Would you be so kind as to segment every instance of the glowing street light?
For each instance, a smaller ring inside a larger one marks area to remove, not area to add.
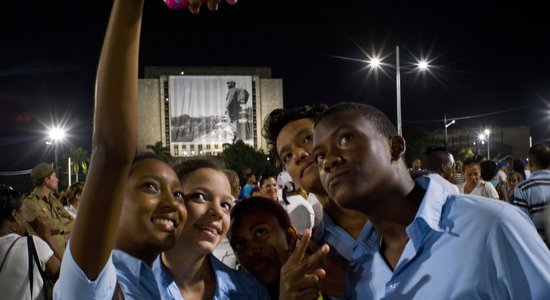
[[[489,129],[485,129],[483,132],[478,135],[478,139],[484,144],[486,140],[487,142],[487,159],[490,159],[490,136],[491,132]]]
[[[51,145],[53,145],[54,149],[55,161],[55,168],[57,174],[58,172],[58,166],[59,168],[58,159],[58,143],[62,142],[66,136],[65,131],[63,128],[59,127],[52,127],[48,132],[48,134],[50,138],[50,140],[46,142],[46,144]]]
[[[396,66],[395,64],[396,72],[396,96],[397,118],[397,126],[398,134],[402,136],[402,129],[401,106],[401,88],[400,69],[399,46],[396,46]],[[372,60],[366,61],[371,69],[377,69],[381,68],[382,63],[380,57],[374,57],[370,59]],[[424,72],[428,70],[429,66],[429,62],[425,59],[420,59],[416,64],[418,72]]]
[[[447,128],[453,124],[457,122],[454,119],[451,121],[447,123],[447,119],[445,114],[444,116],[444,120],[445,132],[445,147],[447,147],[448,139],[448,137]]]

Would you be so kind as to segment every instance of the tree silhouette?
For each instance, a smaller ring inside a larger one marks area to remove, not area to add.
[[[243,170],[246,168],[251,168],[254,174],[258,175],[267,174],[278,174],[281,170],[274,158],[260,150],[258,150],[240,140],[236,140],[231,144],[227,143],[223,145],[224,149],[220,156],[226,167],[235,171],[239,174],[243,174]]]
[[[170,150],[168,146],[163,146],[162,142],[160,141],[155,142],[157,143],[150,145],[152,144],[146,145],[146,147],[149,151],[150,150],[158,155],[162,156],[162,157],[168,161],[169,161],[173,158],[172,157],[170,153]]]

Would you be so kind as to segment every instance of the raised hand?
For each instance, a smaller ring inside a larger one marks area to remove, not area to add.
[[[340,256],[334,255],[328,255],[322,259],[321,264],[322,268],[325,270],[326,274],[325,278],[320,278],[320,288],[322,293],[331,296],[338,297],[338,298],[342,297],[344,291],[345,275],[349,267],[349,263],[345,259]],[[313,252],[317,251],[322,247],[318,243],[313,240],[310,240],[308,248]]]
[[[309,243],[311,236],[310,230],[306,230],[298,243],[297,247],[284,265],[282,266],[281,271],[279,291],[279,299],[298,299],[302,300],[309,299],[316,299],[319,295],[319,281],[326,276],[325,269],[319,268],[319,264],[329,251],[329,245],[324,245],[311,255],[305,257],[305,253]]]
[[[218,5],[220,2],[220,0],[163,0],[169,8],[175,10],[183,9],[188,7],[190,11],[194,14],[200,13],[199,12],[201,4],[207,4],[209,10],[214,11],[218,10]],[[237,0],[227,0],[227,4],[233,5],[237,3]]]

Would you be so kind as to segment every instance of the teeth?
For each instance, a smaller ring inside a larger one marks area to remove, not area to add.
[[[159,218],[155,218],[152,220],[154,224],[175,227],[174,221],[173,221],[169,219]]]
[[[202,230],[205,230],[211,232],[215,234],[218,234],[217,230],[211,227],[201,226],[202,225],[197,225],[197,229],[198,228]]]

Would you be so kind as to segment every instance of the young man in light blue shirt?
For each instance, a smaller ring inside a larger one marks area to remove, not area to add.
[[[312,156],[312,139],[315,119],[328,107],[322,104],[315,104],[292,109],[277,109],[271,112],[265,119],[262,133],[273,154],[277,157],[292,179],[293,183],[309,192],[309,197],[315,197],[323,207],[315,211],[315,219],[321,220],[314,229],[312,235],[312,240],[319,244],[329,244],[331,251],[325,262],[325,267],[327,275],[320,283],[321,289],[324,293],[336,299],[342,296],[346,270],[353,259],[353,249],[356,244],[356,239],[367,220],[365,215],[356,211],[343,209],[337,206],[333,200],[327,195],[321,183],[318,170]],[[312,241],[310,249],[316,250]]]
[[[356,103],[341,103],[330,108],[321,115],[315,127],[313,154],[319,168],[321,180],[330,197],[343,207],[360,211],[368,216],[369,221],[363,230],[354,251],[354,263],[346,282],[345,299],[546,299],[550,293],[550,253],[540,238],[528,217],[516,208],[505,203],[468,195],[451,195],[453,190],[448,182],[436,175],[423,176],[414,181],[410,176],[402,158],[405,151],[405,142],[385,115],[373,107]]]

